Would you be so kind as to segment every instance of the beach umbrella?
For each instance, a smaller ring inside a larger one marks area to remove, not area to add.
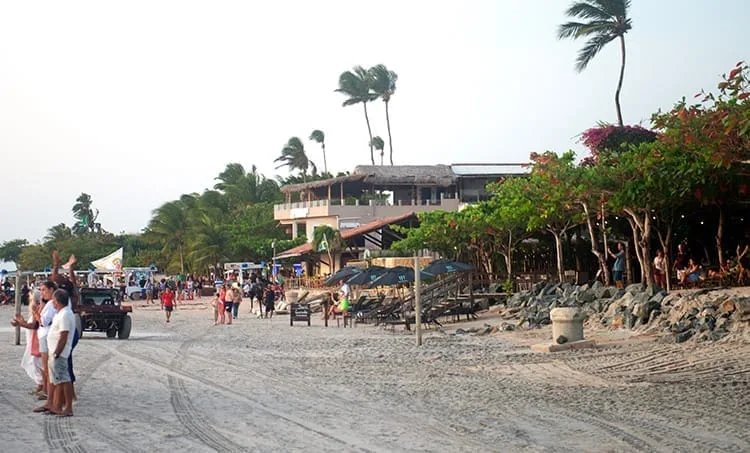
[[[353,276],[358,274],[363,271],[359,268],[351,266],[346,266],[341,269],[328,278],[324,283],[327,286],[332,286],[336,284],[342,280],[346,280]]]
[[[353,276],[345,282],[351,285],[367,285],[385,273],[388,269],[381,266],[374,265],[367,268],[363,271]]]
[[[472,265],[450,260],[446,259],[440,259],[434,261],[424,268],[423,271],[432,275],[436,276],[448,273],[469,271],[475,269]]]
[[[395,266],[397,267],[390,268],[382,275],[368,285],[369,288],[373,288],[379,286],[391,286],[414,282],[414,275],[415,277],[414,269],[410,267],[400,266]],[[434,276],[421,270],[420,277],[423,280],[432,279]]]

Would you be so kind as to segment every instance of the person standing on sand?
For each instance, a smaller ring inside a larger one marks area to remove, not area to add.
[[[609,253],[615,260],[612,268],[613,278],[616,288],[623,288],[624,286],[623,276],[625,268],[625,250],[623,242],[619,242],[617,246],[619,251],[615,254],[610,251]]]
[[[32,394],[37,395],[44,391],[44,383],[42,370],[41,355],[39,351],[39,346],[37,332],[42,301],[41,291],[35,289],[29,298],[29,316],[26,321],[19,313],[11,322],[11,325],[15,327],[19,326],[27,329],[26,334],[26,346],[21,363],[21,367],[26,371],[28,375],[37,385]]]
[[[221,302],[219,298],[219,291],[215,292],[214,298],[212,299],[211,304],[213,308],[213,313],[214,325],[218,325],[219,311],[224,309],[222,305],[221,307]]]
[[[68,358],[72,350],[73,336],[75,329],[75,318],[72,310],[67,309],[70,299],[67,291],[59,289],[54,292],[53,299],[54,306],[57,311],[47,337],[48,348],[50,356],[48,365],[50,376],[50,388],[52,403],[47,411],[61,417],[73,415],[73,385],[69,371]]]
[[[274,304],[275,298],[275,293],[272,287],[268,285],[265,291],[265,305],[266,313],[265,317],[271,319],[275,308]]]
[[[239,308],[242,301],[242,292],[239,286],[236,282],[233,287],[232,313],[233,319],[237,319]]]
[[[166,315],[166,322],[169,323],[171,318],[172,312],[174,308],[175,295],[171,288],[168,285],[167,287],[161,296],[161,301],[163,309]]]
[[[224,303],[225,315],[227,319],[226,324],[231,325],[232,323],[232,315],[234,295],[234,291],[229,285],[225,285],[226,289],[224,299]]]

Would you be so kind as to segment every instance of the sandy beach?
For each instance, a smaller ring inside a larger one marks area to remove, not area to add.
[[[323,327],[321,319],[314,319],[312,328],[301,324],[290,327],[288,316],[281,315],[271,320],[252,317],[246,303],[232,326],[215,326],[206,300],[179,307],[168,325],[158,307],[136,304],[133,315],[133,333],[129,340],[106,339],[104,333],[86,333],[75,351],[78,399],[73,418],[59,418],[31,413],[38,402],[28,393],[34,386],[19,365],[24,347],[13,345],[12,306],[0,307],[2,323],[0,413],[2,451],[129,452],[187,451],[256,452],[296,451],[443,452],[584,452],[656,451],[661,452],[750,452],[750,341],[736,336],[713,343],[676,344],[665,336],[640,335],[627,330],[587,332],[587,337],[598,341],[598,348],[549,354],[532,352],[528,346],[550,339],[550,328],[479,335],[466,332],[476,327],[501,325],[501,320],[487,313],[476,321],[447,324],[444,330],[428,329],[423,346],[416,348],[413,333],[370,326],[352,328]]]

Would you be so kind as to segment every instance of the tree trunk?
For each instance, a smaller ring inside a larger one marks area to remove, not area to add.
[[[633,219],[628,217],[627,219],[632,231],[635,251],[637,259],[639,263],[641,270],[641,282],[645,281],[644,280],[644,269],[643,264],[644,258],[642,255],[642,251],[640,247],[640,243],[639,230],[636,223]],[[634,282],[632,279],[632,273],[630,277],[631,278],[630,283]]]
[[[393,155],[392,142],[390,122],[389,115],[389,101],[385,101],[385,105],[386,117],[387,127],[389,142],[389,149],[390,163],[393,167]]]
[[[667,226],[666,235],[662,235],[661,230],[657,229],[657,233],[660,244],[664,253],[665,263],[665,277],[666,289],[668,293],[671,289],[671,256],[670,251],[672,235],[672,224],[671,219]]]
[[[606,256],[606,252],[604,253],[598,250],[597,241],[592,219],[586,202],[580,202],[586,216],[586,222],[588,229],[591,242],[591,251],[597,258],[602,276],[603,276],[605,285],[608,286],[611,284],[609,273],[607,269]]]
[[[561,235],[559,232],[549,229],[548,230],[553,234],[555,241],[556,251],[556,255],[558,274],[558,278],[561,283],[564,281],[563,258],[563,250],[562,246]]]
[[[721,205],[717,205],[719,212],[717,232],[715,238],[716,245],[718,256],[718,263],[720,267],[724,264],[723,249],[723,240],[724,218],[724,210]]]
[[[322,147],[324,162],[324,172],[327,173],[327,164],[326,155],[325,142],[321,143]]]
[[[181,244],[179,245],[180,263],[181,273],[184,274],[184,260],[183,245]]]
[[[512,280],[513,277],[512,272],[512,255],[514,247],[513,245],[512,230],[509,230],[508,233],[509,236],[508,241],[508,252],[506,256],[507,257],[506,262],[507,268],[508,280]]]
[[[597,224],[601,233],[603,246],[604,267],[602,268],[607,276],[607,281],[609,278],[609,270],[607,267],[606,261],[608,256],[609,250],[608,236],[607,235],[606,224],[605,207],[604,202],[600,202],[600,213],[599,213],[601,221]]]
[[[644,282],[649,288],[653,286],[652,269],[651,261],[650,244],[651,216],[650,209],[646,208],[641,211],[643,219],[641,219],[638,212],[627,209],[625,211],[633,221],[634,226],[638,233],[638,242],[637,244],[640,248],[639,260],[641,260],[642,274]]]
[[[370,124],[369,119],[369,117],[366,106],[366,102],[363,102],[364,112],[366,119],[368,131],[369,139],[369,145],[371,157],[371,162],[373,166],[375,165],[374,154],[373,146],[372,141],[372,133]]]
[[[624,76],[625,65],[626,57],[626,53],[625,46],[624,35],[620,35],[621,53],[621,63],[620,74],[617,88],[615,96],[615,101],[617,114],[618,124],[621,128],[624,125],[621,112],[620,100],[619,99]]]

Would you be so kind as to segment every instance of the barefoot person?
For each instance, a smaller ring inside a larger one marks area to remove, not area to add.
[[[47,344],[50,356],[48,365],[50,376],[50,391],[52,395],[52,403],[47,410],[58,416],[73,416],[73,388],[68,363],[68,358],[72,350],[73,336],[75,329],[75,318],[72,310],[67,309],[69,298],[67,291],[58,288],[53,295],[53,303],[57,311],[47,336]]]

